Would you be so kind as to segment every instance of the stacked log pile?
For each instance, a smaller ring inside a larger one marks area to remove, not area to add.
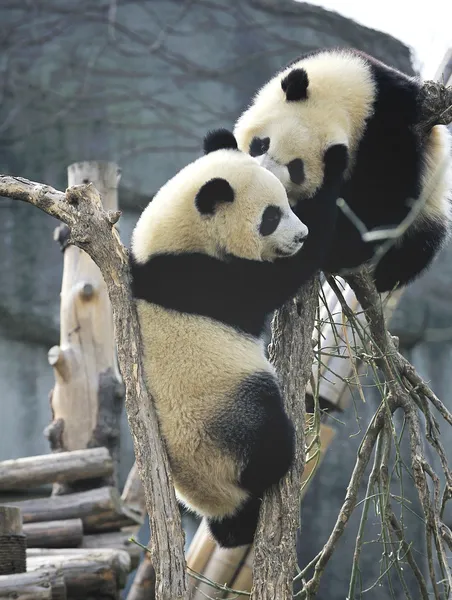
[[[30,599],[75,600],[81,599],[116,600],[125,584],[128,573],[137,566],[140,558],[140,548],[128,540],[136,534],[144,519],[144,510],[132,492],[134,486],[130,482],[121,498],[116,487],[106,486],[79,492],[7,502],[0,507],[0,534],[4,531],[2,547],[5,556],[21,545],[24,554],[13,561],[4,561],[0,582],[0,598]],[[79,481],[106,479],[113,473],[114,465],[107,448],[93,448],[18,459],[0,462],[0,492],[8,492],[29,489],[46,484],[73,484]]]

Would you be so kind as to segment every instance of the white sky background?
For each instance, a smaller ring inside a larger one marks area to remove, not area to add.
[[[310,4],[318,5],[352,19],[365,26],[388,33],[413,49],[413,57],[416,61],[415,65],[420,71],[423,78],[428,79],[433,79],[448,48],[452,46],[452,0],[307,0]]]

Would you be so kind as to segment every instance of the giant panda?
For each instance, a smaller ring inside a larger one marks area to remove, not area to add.
[[[184,168],[162,187],[140,216],[132,235],[130,258],[133,294],[136,301],[143,339],[145,376],[155,403],[161,430],[167,449],[178,499],[186,507],[207,518],[211,533],[221,547],[233,547],[253,542],[262,495],[288,471],[294,456],[293,427],[285,412],[276,373],[266,357],[262,336],[267,316],[293,296],[299,287],[318,270],[336,222],[338,190],[347,166],[347,150],[342,144],[329,148],[324,155],[325,178],[312,205],[314,226],[309,232],[291,209],[284,187],[272,173],[259,165],[256,159],[238,150],[236,141],[231,132],[218,130],[207,134],[204,143],[204,155]]]
[[[322,157],[327,148],[335,144],[345,144],[350,154],[349,165],[340,195],[345,204],[340,214],[330,251],[322,267],[326,272],[344,274],[370,260],[377,288],[381,293],[409,283],[428,267],[449,236],[451,226],[450,179],[450,134],[445,126],[437,125],[424,137],[415,129],[420,119],[420,82],[354,49],[333,49],[312,52],[296,60],[262,87],[236,123],[234,132],[240,149],[248,152],[279,177],[287,189],[293,209],[309,228],[312,224],[305,212],[305,199],[311,198],[322,183],[324,176]],[[392,229],[395,240],[366,241],[366,232],[374,231],[380,238],[387,229]],[[394,229],[407,217],[410,224],[401,236]]]

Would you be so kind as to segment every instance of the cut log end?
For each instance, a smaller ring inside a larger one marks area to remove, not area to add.
[[[9,506],[0,506],[0,535],[18,535],[22,534],[22,517],[20,509],[21,508]]]
[[[70,375],[70,371],[69,362],[64,350],[59,346],[55,345],[48,352],[48,361],[49,363],[63,380],[63,381],[67,381]]]
[[[60,346],[56,345],[51,348],[48,352],[48,361],[51,366],[55,367],[59,364],[61,365],[64,361],[64,353]]]
[[[0,575],[6,575],[18,573],[22,573],[26,571],[26,538],[22,531],[22,518],[20,509],[18,507],[6,506],[0,506]]]

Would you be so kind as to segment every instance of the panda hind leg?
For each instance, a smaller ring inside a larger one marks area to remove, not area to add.
[[[220,546],[229,548],[252,543],[257,525],[262,498],[266,490],[277,483],[289,470],[294,458],[294,428],[284,409],[280,388],[274,374],[267,372],[257,372],[244,379],[236,390],[233,408],[218,417],[210,426],[210,433],[234,460],[243,466],[237,484],[250,495],[234,514],[218,519],[207,519],[211,533]]]
[[[446,226],[431,223],[428,225],[424,225],[423,229],[416,231],[405,236],[400,245],[393,245],[378,262],[374,271],[374,279],[378,292],[383,293],[408,284],[418,277],[424,270],[428,268],[439,251],[447,235]]]
[[[218,545],[224,548],[232,548],[244,545],[251,544],[253,541],[258,522],[261,500],[256,497],[250,497],[233,516],[226,517],[220,520],[215,519],[206,519],[211,533]]]

